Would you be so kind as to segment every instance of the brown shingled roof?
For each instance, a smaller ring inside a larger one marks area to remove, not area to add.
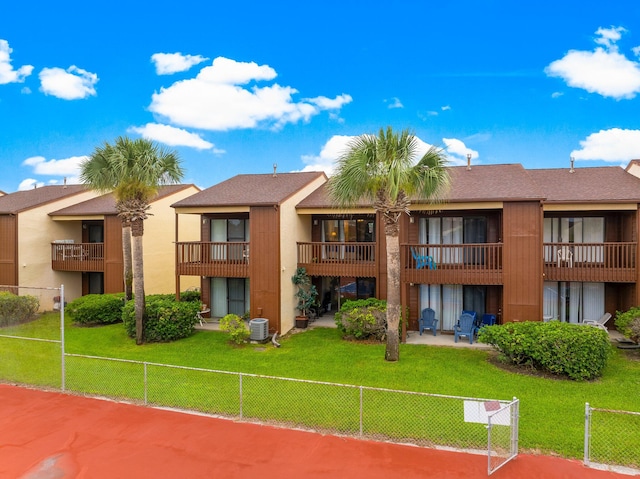
[[[184,199],[172,205],[174,207],[237,206],[250,206],[280,204],[293,194],[320,177],[327,177],[323,172],[298,172],[294,173],[262,174],[250,174],[238,175]]]
[[[50,216],[80,216],[103,215],[116,215],[117,213],[115,206],[115,199],[111,193],[107,193],[98,197],[87,200],[53,212],[49,213]],[[158,193],[151,203],[160,199],[171,195],[195,185],[189,184],[163,185],[159,188]]]
[[[32,189],[14,192],[0,197],[0,214],[16,214],[26,210],[52,202],[71,196],[85,192],[87,188],[83,185],[50,185]]]
[[[569,168],[561,169],[537,169],[529,170],[528,173],[544,192],[546,197],[546,202],[584,202],[601,203],[605,202],[628,203],[635,203],[640,202],[640,179],[626,172],[623,168],[617,166],[605,167],[576,168],[571,173]]]
[[[464,167],[449,167],[451,186],[447,196],[447,202],[465,202],[512,201],[533,199],[538,200],[543,198],[544,194],[538,186],[528,175],[526,170],[519,164],[508,164],[504,165],[476,165],[468,169]],[[328,208],[333,207],[328,195],[326,186],[322,186],[298,204],[297,208]],[[362,202],[359,206],[371,206],[370,204]],[[419,200],[414,200],[415,204],[424,203]]]

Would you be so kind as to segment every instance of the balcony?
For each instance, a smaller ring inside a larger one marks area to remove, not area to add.
[[[430,284],[499,285],[503,283],[502,255],[502,243],[481,243],[477,244],[437,244],[433,245],[417,244],[401,245],[402,281],[419,284]]]
[[[181,275],[186,275],[212,277],[235,277],[240,278],[249,277],[249,242],[178,242],[177,246],[177,259],[176,274]]]
[[[376,243],[370,242],[297,242],[298,267],[305,267],[309,276],[339,276],[362,277],[376,277]]]
[[[616,242],[614,243],[545,243],[543,247],[544,269],[545,280],[550,281],[610,282],[635,282],[637,278],[636,267],[637,242]]]
[[[51,246],[52,269],[56,271],[100,272],[104,272],[104,243],[52,243]]]

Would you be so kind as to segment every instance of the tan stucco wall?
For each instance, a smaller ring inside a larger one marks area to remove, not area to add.
[[[96,197],[95,193],[91,191],[75,195],[21,212],[18,216],[18,282],[20,286],[45,287],[59,287],[64,283],[66,302],[82,295],[81,275],[72,273],[53,271],[51,267],[51,243],[56,240],[72,239],[77,243],[82,242],[81,229],[76,222],[57,222],[52,220],[48,213]],[[53,305],[50,298],[51,293],[47,293],[45,298],[41,299],[41,309],[46,310],[52,309]]]
[[[175,211],[170,205],[196,193],[200,190],[193,186],[151,203],[150,214],[144,225],[143,245],[144,255],[144,281],[146,294],[164,294],[175,293]],[[200,217],[195,215],[181,215],[179,221],[179,241],[200,241]],[[200,277],[181,277],[180,285],[182,290],[192,287],[200,287]]]
[[[280,222],[281,286],[280,308],[281,328],[282,335],[294,327],[297,311],[296,307],[295,288],[291,280],[297,266],[297,241],[306,242],[311,241],[311,215],[298,215],[295,206],[306,197],[320,186],[326,182],[326,177],[320,177],[305,188],[301,190],[280,205]]]

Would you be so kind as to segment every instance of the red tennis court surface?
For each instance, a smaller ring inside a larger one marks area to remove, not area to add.
[[[475,479],[487,477],[487,457],[483,456],[331,436],[143,407],[0,384],[0,477],[13,479],[190,478],[253,478],[267,479],[308,478],[364,478],[368,479],[455,478]],[[579,462],[544,456],[521,455],[491,476],[497,478],[617,479],[629,476],[586,468]]]

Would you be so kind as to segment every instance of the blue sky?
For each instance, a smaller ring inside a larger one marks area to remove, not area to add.
[[[469,153],[474,164],[521,163],[527,168],[568,167],[572,155],[578,167],[627,164],[630,159],[640,159],[640,3],[636,0],[611,1],[573,0],[527,2],[505,1],[408,1],[238,2],[167,1],[141,2],[116,0],[108,2],[11,2],[0,9],[0,190],[11,192],[40,185],[77,182],[78,164],[97,147],[122,135],[147,137],[179,153],[186,171],[184,181],[205,188],[240,173],[271,173],[275,163],[279,172],[320,169],[330,173],[334,161],[351,136],[377,132],[381,127],[408,128],[426,145],[446,147],[451,164],[464,164]]]

